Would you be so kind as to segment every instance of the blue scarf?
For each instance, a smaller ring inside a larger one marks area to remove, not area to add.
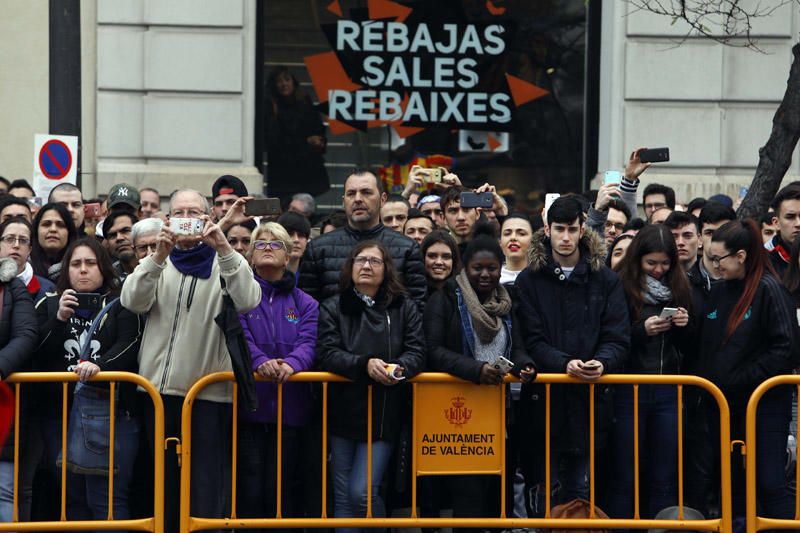
[[[187,250],[183,250],[175,247],[170,254],[170,260],[177,270],[183,274],[204,279],[210,278],[212,270],[213,263],[216,253],[213,248],[202,243],[197,246]]]

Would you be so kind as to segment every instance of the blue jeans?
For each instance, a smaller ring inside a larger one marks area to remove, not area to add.
[[[334,494],[334,513],[336,518],[366,517],[367,505],[367,443],[331,435],[330,440],[331,460]],[[393,445],[387,441],[372,441],[372,478],[370,484],[372,496],[372,517],[384,517],[386,512],[384,503],[378,492],[391,456]],[[355,528],[339,528],[339,533],[351,533],[359,531]]]
[[[11,522],[13,517],[13,486],[14,462],[2,461],[0,464],[0,522]]]
[[[639,439],[641,488],[647,493],[648,508],[642,510],[642,518],[652,518],[662,509],[677,504],[677,437],[678,433],[677,388],[670,385],[639,386]],[[615,401],[616,422],[612,434],[612,451],[614,464],[612,490],[607,511],[612,518],[632,518],[634,509],[634,473],[633,386],[617,386]],[[642,468],[643,458],[647,458],[646,468]],[[642,471],[648,475],[641,476]]]
[[[108,511],[108,476],[110,436],[109,390],[80,383],[75,388],[68,429],[67,460],[68,464],[67,487],[67,508],[70,520],[106,520]],[[139,421],[124,409],[115,409],[114,470],[113,514],[115,519],[126,519],[130,517],[128,502],[130,484],[139,443]]]

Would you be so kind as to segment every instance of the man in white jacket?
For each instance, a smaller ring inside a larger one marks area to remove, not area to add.
[[[165,437],[181,437],[181,408],[186,394],[193,384],[207,374],[231,370],[230,358],[222,331],[213,320],[223,307],[220,277],[225,280],[228,292],[240,314],[253,309],[261,300],[261,291],[246,260],[232,249],[220,228],[210,220],[207,200],[197,190],[181,189],[172,194],[170,201],[170,218],[202,220],[202,232],[195,235],[178,235],[166,224],[158,234],[156,252],[142,260],[124,284],[121,296],[122,305],[138,314],[148,314],[139,357],[139,373],[150,381],[161,392],[165,411]],[[191,512],[193,516],[223,517],[229,478],[232,387],[229,383],[220,383],[204,389],[194,404],[192,443],[192,463]],[[165,459],[165,531],[178,531],[179,469],[176,456],[171,449]],[[151,408],[146,410],[145,426],[148,432],[153,431],[153,413]],[[152,446],[153,440],[151,432],[148,439]]]

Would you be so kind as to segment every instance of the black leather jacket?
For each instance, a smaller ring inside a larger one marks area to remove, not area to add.
[[[405,381],[390,387],[378,384],[368,377],[366,369],[368,360],[376,356],[388,363],[396,363],[405,369],[405,377],[410,378],[422,371],[424,364],[424,340],[421,315],[413,301],[403,297],[395,298],[388,307],[382,303],[383,298],[379,294],[373,307],[369,307],[351,290],[325,301],[321,306],[318,327],[317,357],[319,368],[351,379],[354,383],[334,383],[330,385],[329,402],[330,430],[334,435],[360,441],[367,441],[367,385],[373,385],[373,439],[392,440],[398,435],[403,418],[402,410],[407,403],[404,391],[407,387]]]

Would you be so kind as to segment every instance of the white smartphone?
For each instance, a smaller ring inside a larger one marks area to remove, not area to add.
[[[202,234],[203,230],[205,224],[203,220],[192,218],[170,218],[170,228],[176,235],[197,235]]]
[[[661,314],[658,316],[662,319],[671,319],[678,312],[677,308],[664,307],[666,308],[663,308]]]
[[[388,377],[393,380],[398,381],[405,379],[405,376],[398,373],[399,365],[393,363],[389,363],[383,368],[386,372]]]
[[[544,223],[547,224],[547,214],[554,201],[560,197],[560,193],[547,193],[545,196],[545,201],[544,210],[542,216]]]
[[[514,365],[513,362],[502,356],[498,356],[492,364],[493,368],[500,370],[504,375],[510,372]]]

